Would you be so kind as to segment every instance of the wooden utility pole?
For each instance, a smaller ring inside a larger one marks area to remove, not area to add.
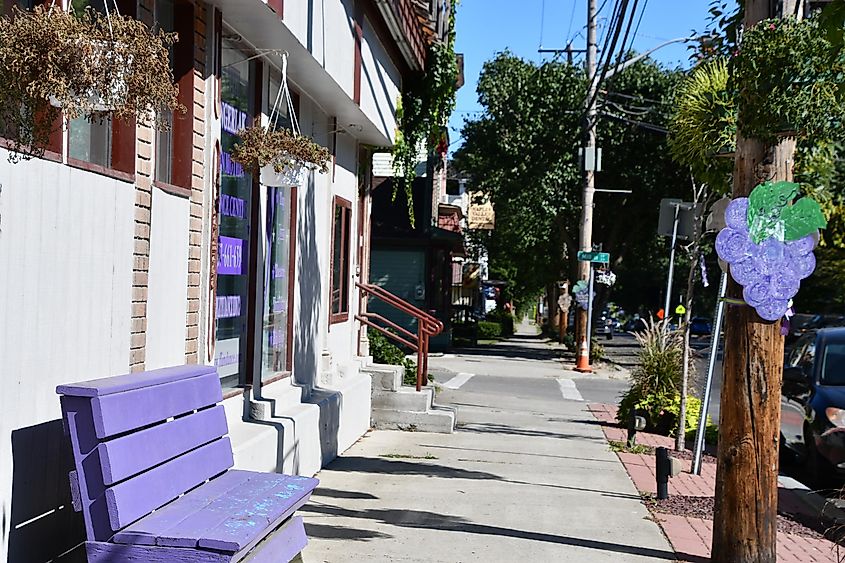
[[[752,307],[729,305],[726,314],[724,380],[721,394],[720,423],[711,560],[735,563],[776,563],[778,453],[780,417],[780,393],[782,378],[784,339],[780,334],[780,322],[766,322],[760,318]],[[755,186],[765,180],[792,181],[795,138],[785,138],[773,147],[738,134],[733,182],[733,197],[747,197]],[[747,29],[763,19],[778,16],[771,0],[745,0],[744,24]],[[729,278],[728,298],[742,299],[742,287]],[[783,0],[780,14],[796,14],[796,0]]]

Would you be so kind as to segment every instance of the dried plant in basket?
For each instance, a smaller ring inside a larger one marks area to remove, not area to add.
[[[247,170],[255,174],[264,166],[272,166],[275,172],[279,173],[289,168],[305,165],[324,173],[328,173],[328,163],[331,157],[328,150],[305,136],[295,134],[289,129],[270,130],[262,126],[252,126],[238,132],[240,141],[235,144],[231,156],[232,160],[242,165]]]
[[[160,128],[168,127],[168,120],[156,120],[158,113],[187,110],[177,102],[178,93],[169,64],[169,49],[177,39],[175,34],[154,32],[141,22],[130,17],[113,14],[101,14],[89,8],[80,14],[38,6],[31,12],[14,8],[12,14],[0,19],[0,82],[5,86],[0,93],[0,134],[10,140],[16,155],[9,158],[25,158],[41,154],[61,112],[68,118],[103,119],[102,111],[110,111],[114,118],[153,124]]]

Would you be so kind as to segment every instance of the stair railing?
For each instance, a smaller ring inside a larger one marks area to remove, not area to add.
[[[371,312],[359,313],[355,317],[359,322],[380,332],[389,338],[406,346],[417,354],[417,367],[416,390],[421,391],[423,384],[423,378],[427,377],[428,365],[429,339],[441,333],[444,327],[442,322],[430,314],[416,307],[381,287],[373,284],[355,283],[361,292],[362,298],[366,295],[376,298],[388,305],[413,317],[417,322],[417,333],[415,334],[380,314]]]

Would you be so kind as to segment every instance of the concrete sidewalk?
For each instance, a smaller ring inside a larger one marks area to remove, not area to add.
[[[520,398],[517,388],[511,396],[447,390],[440,394],[437,401],[458,406],[459,430],[453,435],[373,430],[318,475],[322,483],[302,512],[311,542],[304,552],[305,562],[392,561],[460,562],[477,561],[633,562],[675,560],[676,554],[641,502],[640,497],[616,455],[610,451],[601,430],[583,402],[567,401],[558,396]]]

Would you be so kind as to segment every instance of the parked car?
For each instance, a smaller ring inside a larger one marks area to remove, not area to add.
[[[693,317],[690,322],[690,334],[696,336],[704,336],[712,334],[712,324],[710,320],[704,317]]]
[[[812,480],[823,486],[835,480],[839,483],[845,476],[845,327],[822,329],[805,333],[796,344],[785,363],[781,396],[781,448],[806,466]]]

